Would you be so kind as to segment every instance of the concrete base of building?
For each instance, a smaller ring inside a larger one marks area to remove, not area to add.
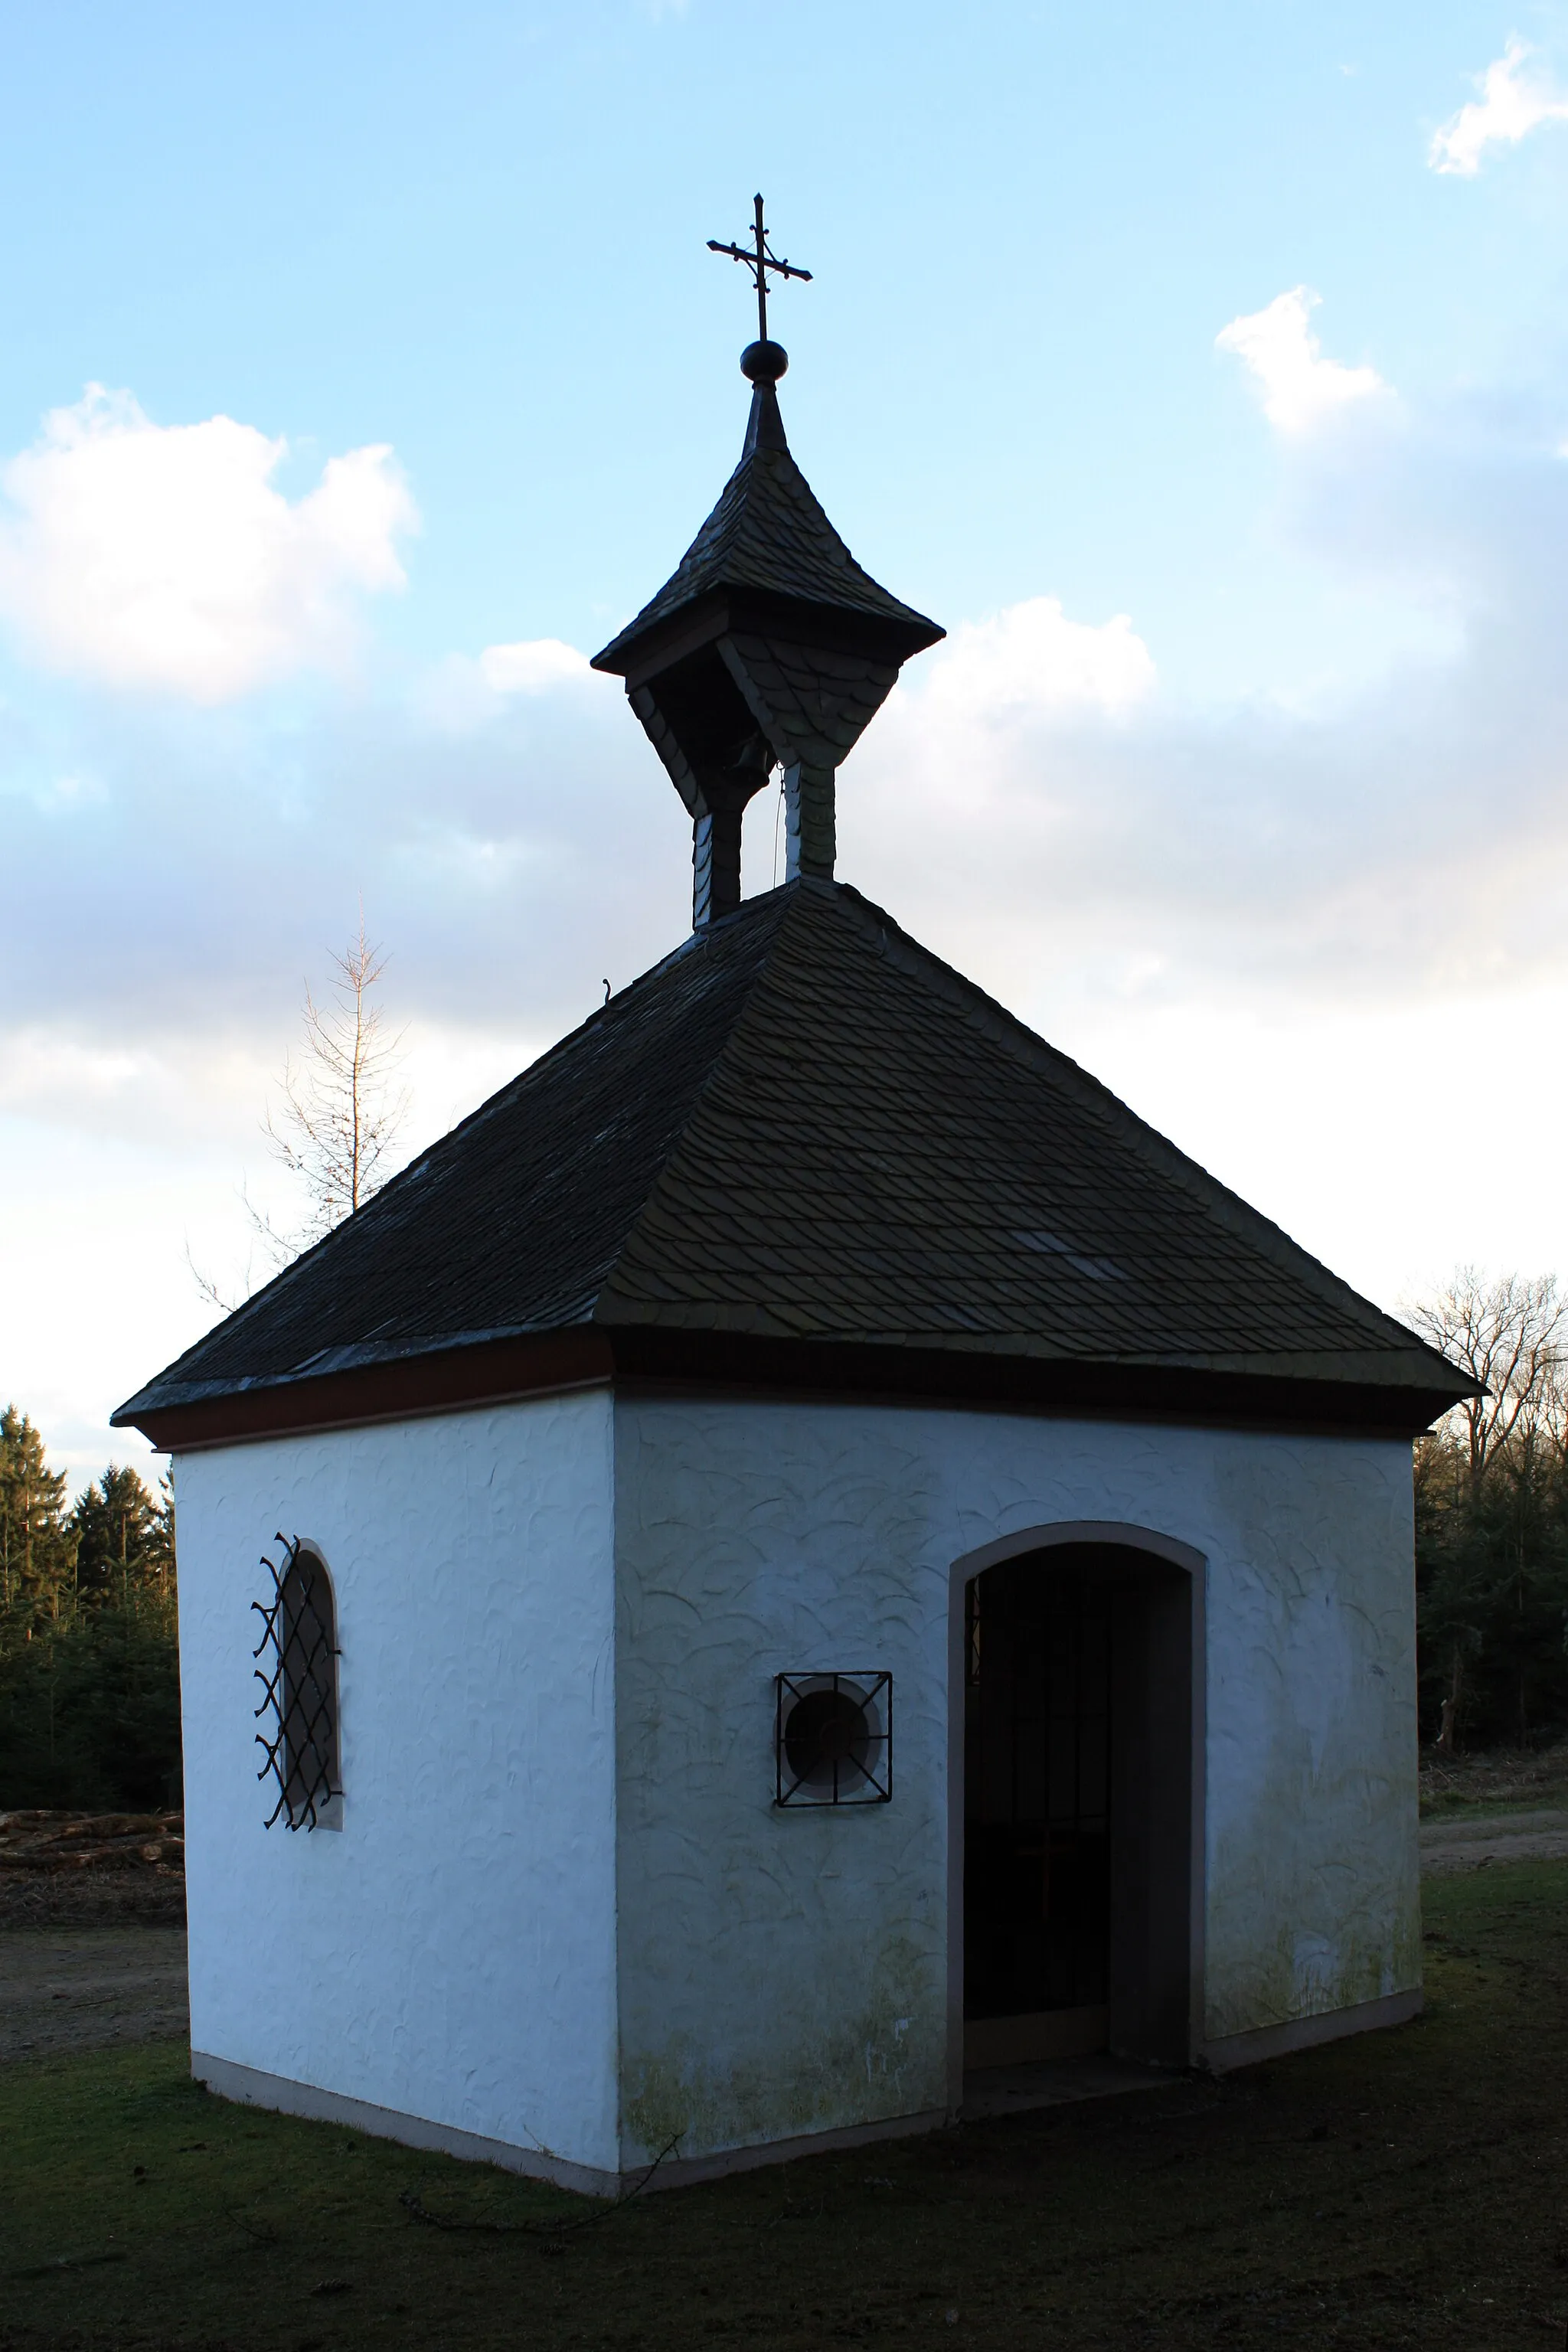
[[[1204,2046],[1199,2063],[1207,2070],[1220,2074],[1289,2054],[1351,2035],[1405,2023],[1420,2012],[1425,1997],[1418,1988],[1359,2004],[1211,2040]]]
[[[586,2196],[607,2199],[684,2185],[825,2152],[931,2131],[957,2120],[1158,2087],[1179,2077],[1104,2054],[967,2074],[960,2116],[938,2108],[685,2158],[674,2150],[651,2166],[618,2172],[573,2162],[547,2148],[509,2143],[193,2051],[192,2072],[212,2092],[231,2100],[334,2124],[463,2160],[491,2164]],[[1405,2022],[1420,2012],[1424,1997],[1418,1989],[1343,2009],[1222,2037],[1205,2044],[1197,2062],[1204,2070],[1225,2074],[1341,2038]]]
[[[654,2164],[618,2173],[573,2162],[546,2148],[511,2144],[193,2051],[192,2074],[216,2095],[238,2102],[333,2124],[464,2160],[490,2164],[586,2196],[606,2199],[689,2184],[803,2157],[940,2128],[951,2119],[943,2110],[934,2110],[687,2158],[674,2152]]]

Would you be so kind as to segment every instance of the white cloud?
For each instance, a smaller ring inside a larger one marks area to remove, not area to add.
[[[1056,597],[1025,599],[978,623],[966,624],[908,670],[845,771],[838,803],[845,872],[879,896],[901,919],[934,888],[986,918],[973,894],[984,863],[1003,856],[1011,878],[995,888],[1005,895],[1027,873],[1026,896],[1082,830],[1078,801],[1083,767],[1125,757],[1142,712],[1157,704],[1155,663],[1125,614],[1097,625],[1070,620]],[[921,873],[910,894],[911,866]]]
[[[1388,388],[1372,366],[1348,367],[1322,356],[1319,339],[1310,331],[1310,315],[1322,299],[1302,285],[1279,296],[1261,311],[1234,319],[1216,337],[1216,346],[1240,357],[1261,388],[1265,415],[1282,433],[1301,435],[1347,406],[1387,392]]]
[[[1529,65],[1534,50],[1516,35],[1509,37],[1502,58],[1494,60],[1476,80],[1481,93],[1434,135],[1428,152],[1429,167],[1441,173],[1475,177],[1489,145],[1515,145],[1543,122],[1568,120],[1568,100],[1554,89],[1547,77]]]
[[[1156,682],[1153,660],[1125,614],[1097,626],[1068,620],[1058,598],[1041,596],[1021,602],[982,622],[962,625],[932,657],[926,670],[914,672],[915,690],[925,711],[947,719],[974,718],[988,725],[1004,724],[1022,714],[1125,713],[1145,699]]]
[[[146,1084],[149,1058],[128,1045],[102,1045],[37,1024],[0,1032],[0,1114],[47,1107],[53,1110],[70,1103],[94,1107],[122,1091]]]
[[[47,666],[122,688],[153,688],[210,706],[301,669],[338,666],[352,648],[357,596],[404,585],[396,542],[417,520],[411,498],[388,446],[363,446],[327,461],[316,488],[292,502],[272,485],[288,444],[221,415],[194,425],[163,427],[152,423],[131,394],[90,384],[81,402],[48,414],[39,438],[0,474],[10,511],[0,515],[0,609],[29,650]]]
[[[546,638],[492,646],[480,654],[479,666],[486,684],[497,694],[535,693],[563,682],[589,679],[595,676],[585,656],[561,639]]]
[[[593,670],[585,655],[557,637],[493,645],[478,656],[449,655],[413,686],[412,702],[419,718],[443,732],[468,737],[500,720],[510,708],[546,703],[563,694],[569,703],[578,700],[581,688],[617,701],[620,681],[608,679]]]
[[[915,665],[845,772],[839,804],[843,870],[953,961],[1058,1035],[1065,1009],[1225,1002],[1305,1005],[1441,1003],[1568,982],[1568,691],[1558,654],[1568,601],[1568,474],[1542,430],[1542,404],[1507,408],[1479,395],[1430,413],[1401,405],[1395,432],[1297,435],[1287,443],[1278,526],[1361,598],[1422,583],[1446,620],[1441,639],[1334,693],[1194,708],[1163,691],[1134,625],[1120,625],[1149,683],[1135,698],[1064,701],[1046,677],[1031,697],[1026,668],[975,659],[966,631]],[[1015,624],[1006,614],[980,634],[989,654]]]

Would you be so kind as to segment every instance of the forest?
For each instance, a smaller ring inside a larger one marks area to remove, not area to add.
[[[25,1412],[8,1405],[0,1416],[0,1809],[41,1807],[138,1811],[181,1804],[181,1778],[174,1517],[166,1481],[153,1494],[133,1468],[110,1465],[67,1507],[65,1475],[49,1471],[43,1437]]]

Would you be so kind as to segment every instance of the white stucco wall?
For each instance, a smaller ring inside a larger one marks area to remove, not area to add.
[[[999,1537],[1056,1521],[1120,1521],[1159,1531],[1207,1559],[1205,2034],[1214,2040],[1404,1991],[1419,1984],[1411,1484],[1409,1446],[900,1407],[622,1400],[616,1408],[619,1962],[624,2165],[647,2159],[679,2130],[682,2157],[943,2107],[947,2095],[947,1611],[952,1562]],[[889,1669],[895,1683],[895,1801],[888,1807],[781,1813],[773,1802],[773,1675],[781,1670]]]
[[[617,2166],[615,1964],[612,1410],[606,1391],[374,1428],[196,1452],[176,1460],[193,2048],[261,2072],[605,2171]],[[268,1588],[258,1560],[278,1528],[316,1543],[331,1569],[340,1613],[342,1829],[262,1829],[272,1796],[256,1779],[253,1601]]]

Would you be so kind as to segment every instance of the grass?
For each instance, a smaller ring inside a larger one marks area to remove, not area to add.
[[[731,2343],[748,2352],[837,2346],[1047,2347],[1417,2347],[1562,2349],[1568,2336],[1568,1864],[1503,1865],[1433,1884],[1427,1896],[1428,2013],[1418,2022],[1232,2076],[808,2160],[604,2210],[501,2174],[214,2100],[191,2085],[179,2047],[157,2044],[0,2070],[0,2345],[8,2352],[171,2347],[290,2352],[486,2352],[497,2347],[649,2352]],[[437,2229],[411,2212],[405,2196],[468,2228]]]

